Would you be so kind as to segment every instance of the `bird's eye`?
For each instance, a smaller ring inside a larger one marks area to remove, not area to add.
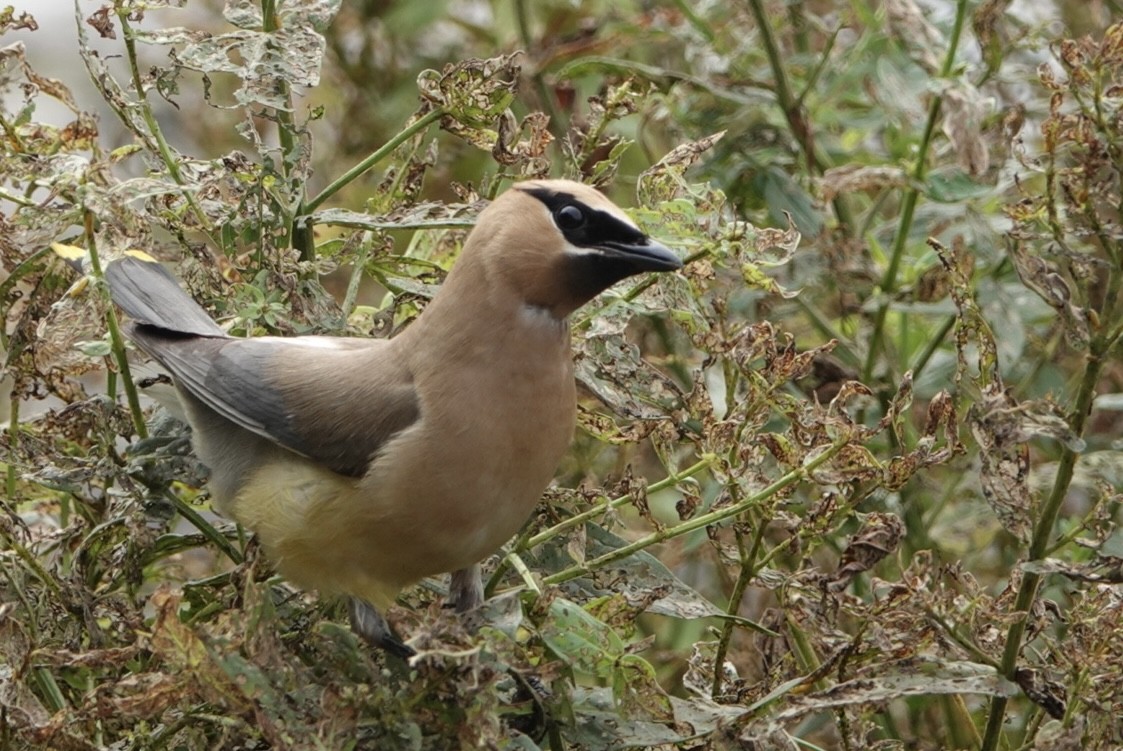
[[[554,215],[556,223],[561,230],[573,230],[579,228],[585,223],[586,219],[584,212],[578,206],[570,204],[562,207],[556,211]]]

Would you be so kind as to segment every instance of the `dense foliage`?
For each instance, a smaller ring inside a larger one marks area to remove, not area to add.
[[[221,13],[207,0],[81,2],[75,19],[88,76],[59,81],[37,73],[23,41],[1,43],[0,305],[11,417],[0,448],[7,472],[0,530],[0,748],[985,749],[1108,749],[1123,746],[1123,538],[1120,521],[1123,300],[1123,24],[1109,25],[1110,0],[1013,12],[1010,2],[644,2],[229,0]],[[104,259],[136,247],[173,262],[186,285],[233,333],[389,335],[409,324],[440,282],[481,205],[513,180],[548,175],[599,184],[688,262],[682,273],[625,283],[576,314],[572,330],[583,397],[576,445],[526,530],[488,563],[490,601],[467,621],[442,610],[442,582],[415,588],[390,617],[419,653],[408,666],[358,645],[339,606],[279,581],[243,531],[209,512],[204,469],[192,458],[184,427],[137,395],[98,269]],[[54,31],[13,8],[0,13],[0,32],[43,44]],[[86,248],[95,263],[82,280],[49,251],[55,241]],[[83,111],[71,91],[96,91],[101,113]],[[57,124],[39,115],[47,99],[71,113]]]

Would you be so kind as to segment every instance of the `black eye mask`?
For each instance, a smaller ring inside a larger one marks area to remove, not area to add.
[[[612,247],[616,245],[643,245],[647,240],[646,236],[636,228],[607,212],[589,207],[571,194],[536,188],[525,191],[541,201],[550,211],[556,225],[567,241],[578,247]]]

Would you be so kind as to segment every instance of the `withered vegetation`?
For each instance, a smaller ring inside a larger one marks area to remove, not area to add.
[[[0,449],[7,476],[0,512],[0,748],[715,749],[1109,749],[1123,747],[1123,494],[1123,222],[1123,25],[1105,22],[1113,2],[1037,4],[1040,18],[1018,17],[1003,0],[940,2],[941,14],[912,0],[818,5],[804,2],[378,3],[296,0],[118,0],[77,5],[80,53],[89,77],[47,78],[29,60],[54,30],[18,9],[0,12],[0,251],[4,370],[12,389]],[[410,324],[440,282],[480,207],[513,179],[570,176],[605,187],[652,234],[684,254],[682,273],[627,282],[578,313],[573,328],[582,399],[576,445],[527,528],[487,564],[489,603],[466,622],[442,609],[442,581],[412,590],[390,616],[419,653],[408,667],[358,645],[339,606],[279,581],[245,532],[210,512],[205,479],[182,425],[135,394],[124,344],[96,268],[82,280],[49,251],[55,241],[80,246],[100,261],[137,247],[172,263],[192,293],[237,335],[329,333],[384,337]],[[100,115],[77,105],[79,88],[101,100]],[[49,100],[69,115],[54,123],[39,114]]]

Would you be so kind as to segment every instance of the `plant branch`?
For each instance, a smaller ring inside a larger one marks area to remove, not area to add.
[[[200,533],[214,544],[236,565],[244,563],[244,557],[230,541],[188,504],[172,492],[164,492],[164,496],[174,507],[179,514],[196,528]]]
[[[294,168],[298,161],[297,154],[299,142],[296,136],[296,127],[292,112],[292,89],[288,80],[282,77],[277,82],[278,89],[288,108],[279,108],[275,110],[277,121],[277,132],[282,154],[282,173],[289,189],[294,191],[295,205],[283,207],[289,212],[286,218],[289,222],[289,242],[291,247],[299,251],[301,261],[311,261],[316,257],[311,224],[300,219],[306,212],[304,207],[305,191],[303,181],[298,185],[294,185],[293,174]],[[276,0],[261,0],[262,16],[262,30],[268,34],[276,33],[281,27],[277,14]]]
[[[757,24],[773,76],[775,94],[789,128],[804,155],[809,171],[821,174],[827,165],[817,152],[812,131],[804,112],[803,104],[807,91],[796,98],[787,76],[782,55],[763,6],[763,0],[748,0],[749,7]],[[853,213],[845,197],[840,195],[833,198],[832,205],[841,230],[847,234],[852,233],[854,224]],[[818,76],[819,71],[815,71],[812,76]],[[813,85],[813,79],[807,86]]]
[[[656,544],[706,527],[737,515],[767,499],[789,486],[801,481],[817,468],[829,460],[849,442],[848,437],[832,443],[817,456],[798,468],[790,471],[763,489],[739,502],[689,520],[679,525],[658,530],[640,539],[592,559],[583,564],[568,568],[544,578],[543,583],[556,584],[573,579]]]
[[[6,498],[14,503],[18,501],[16,494],[18,475],[16,460],[16,453],[19,447],[20,439],[20,408],[21,402],[13,388],[9,401],[9,416],[7,429],[8,435],[10,460],[7,464],[5,482]]]
[[[946,318],[935,333],[930,336],[924,350],[916,359],[909,369],[913,374],[914,382],[917,381],[932,357],[942,344],[956,323],[956,316],[952,315]]]
[[[157,154],[175,183],[184,189],[181,194],[200,224],[200,228],[218,247],[222,247],[212,235],[212,229],[210,220],[187,186],[179,167],[178,158],[168,143],[147,99],[147,96],[140,73],[134,32],[128,21],[128,12],[118,9],[117,16],[122,28],[122,32],[133,85],[137,95],[137,106],[152,138],[156,140]]]
[[[123,378],[123,385],[135,431],[141,439],[148,437],[147,429],[135,384],[132,378],[124,339],[121,333],[119,321],[104,276],[97,248],[93,227],[94,217],[88,210],[85,214],[85,234],[92,275],[96,281],[96,287],[107,304],[106,317],[106,324],[110,339],[111,349],[114,361]]]
[[[928,155],[942,106],[942,95],[934,94],[930,102],[925,126],[917,151],[916,162],[912,176],[913,187],[906,193],[888,267],[881,283],[881,292],[883,299],[877,310],[862,376],[863,382],[869,382],[884,338],[884,330],[890,304],[897,287],[899,270],[908,244],[916,209],[921,193],[920,187],[926,178]],[[966,18],[967,0],[957,0],[955,19],[939,76],[946,79],[952,71],[962,30]]]
[[[711,691],[711,697],[716,701],[721,693],[723,672],[721,668],[725,661],[734,628],[736,624],[735,618],[739,610],[744,593],[757,571],[755,560],[760,548],[766,524],[762,519],[756,526],[752,542],[748,550],[744,549],[742,537],[738,532],[741,569],[730,596],[726,612],[731,617],[723,621],[717,649],[715,653]]]
[[[587,510],[577,514],[529,538],[522,544],[516,547],[516,550],[525,550],[535,547],[572,528],[580,525],[612,509],[618,508],[632,500],[632,494],[625,494],[614,499],[606,500]],[[671,487],[711,466],[717,459],[717,455],[709,455],[684,470],[670,475],[646,487],[648,493],[657,492]]]
[[[376,151],[369,155],[330,184],[316,196],[304,204],[304,213],[311,214],[329,198],[388,156],[400,145],[445,115],[445,110],[438,108],[426,113],[409,125]]]
[[[1053,487],[1034,528],[1027,561],[1041,560],[1048,552],[1050,539],[1073,476],[1079,454],[1066,444],[1058,463]],[[1010,680],[1014,679],[1030,612],[1037,594],[1042,575],[1026,571],[1022,575],[1012,612],[1020,614],[1008,629],[999,671]],[[1100,350],[1105,344],[1098,339],[1091,347],[1070,419],[1070,427],[1075,436],[1081,437],[1096,394],[1096,387],[1104,362]],[[991,698],[989,714],[981,751],[993,751],[997,746],[1003,723],[1008,699],[1002,695]]]

